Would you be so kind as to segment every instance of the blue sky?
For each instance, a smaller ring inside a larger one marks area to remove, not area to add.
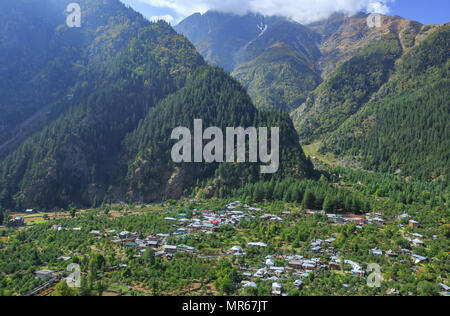
[[[405,18],[409,19],[416,20],[424,24],[441,24],[445,23],[450,22],[450,0],[398,0],[390,5],[392,15],[399,15]]]
[[[439,24],[450,22],[450,0],[356,0],[340,1],[342,7],[336,8],[336,1],[332,0],[321,0],[319,1],[307,0],[277,0],[265,1],[266,7],[260,9],[259,0],[120,0],[131,6],[137,11],[141,12],[144,16],[150,19],[163,18],[172,24],[176,24],[185,17],[195,12],[201,11],[205,11],[210,8],[238,13],[248,7],[252,6],[257,7],[260,12],[269,15],[273,13],[283,14],[280,8],[282,3],[287,12],[298,10],[299,14],[296,16],[300,20],[312,16],[317,20],[337,8],[344,11],[353,10],[364,10],[368,4],[377,8],[382,7],[381,10],[389,9],[389,15],[398,15],[408,19],[416,20],[424,24]],[[319,7],[312,7],[309,3],[316,3],[321,3]],[[291,4],[298,8],[288,8]]]
[[[169,15],[177,19],[184,18],[172,10],[168,8],[162,7],[157,7],[146,4],[138,0],[119,0],[122,2],[128,5],[129,5],[134,9],[142,14],[146,17],[150,19],[153,17],[161,17],[167,15]]]

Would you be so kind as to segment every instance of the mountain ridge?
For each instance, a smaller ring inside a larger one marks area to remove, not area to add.
[[[42,125],[34,128],[29,136],[16,140],[14,147],[0,162],[0,208],[67,208],[71,203],[87,206],[98,205],[105,201],[146,201],[165,198],[178,198],[196,184],[211,181],[220,175],[220,181],[226,181],[230,190],[253,177],[260,179],[259,169],[251,164],[223,166],[212,165],[175,165],[170,158],[170,130],[205,115],[205,122],[217,126],[235,126],[238,122],[248,126],[252,124],[273,126],[281,124],[280,138],[283,146],[280,176],[287,173],[296,174],[300,177],[309,177],[313,174],[311,162],[306,158],[297,141],[294,127],[289,117],[281,113],[257,111],[244,89],[226,73],[207,65],[189,41],[177,33],[165,22],[151,23],[116,0],[83,0],[81,4],[84,28],[70,30],[85,40],[80,50],[83,56],[93,58],[93,62],[80,65],[81,70],[74,79],[71,97],[66,97],[66,91],[60,92],[64,97]],[[62,50],[61,57],[77,64],[79,59]],[[54,27],[62,33],[67,27],[59,24]],[[167,112],[176,105],[178,111]],[[147,161],[147,154],[154,158]],[[143,160],[150,163],[139,165]],[[219,111],[212,116],[211,111]],[[21,14],[20,5],[17,14]]]
[[[378,149],[378,153],[384,153],[382,158],[361,136],[351,136],[370,133],[380,127],[388,128],[389,124],[375,121],[375,113],[381,103],[385,109],[394,106],[386,99],[400,100],[402,92],[393,92],[394,86],[412,84],[401,89],[416,97],[419,104],[424,104],[419,92],[432,96],[432,91],[441,95],[447,82],[433,64],[420,70],[411,64],[413,72],[400,74],[401,65],[418,51],[447,25],[426,25],[397,16],[381,16],[381,26],[369,27],[367,20],[368,14],[360,13],[350,17],[335,13],[330,18],[303,26],[285,19],[269,25],[263,34],[245,45],[247,59],[232,71],[232,75],[244,85],[257,107],[265,109],[280,109],[290,114],[303,145],[319,146],[320,153],[334,153],[352,165],[369,169],[416,177],[429,180],[449,176],[445,163],[448,159],[444,149],[449,137],[436,116],[447,105],[445,99],[433,98],[430,115],[433,119],[428,126],[424,125],[422,115],[418,114],[418,122],[405,117],[405,121],[398,120],[396,124],[413,134],[421,128],[432,152],[427,155],[422,145],[418,144],[417,163],[410,159],[415,154],[409,146],[397,142],[397,148],[389,151],[392,156],[387,155],[387,149]],[[438,53],[448,58],[444,48],[438,45],[434,47],[429,46],[429,52],[421,55],[421,60]],[[399,103],[390,111],[396,118],[407,106],[412,107],[412,99],[403,105]],[[372,141],[390,147],[384,140],[381,129]],[[239,32],[220,29],[216,32],[226,32],[225,37],[239,36]],[[441,140],[430,141],[429,135],[436,135],[438,130],[443,135]],[[215,15],[196,15],[196,20],[214,19]],[[420,78],[430,86],[425,87],[409,77]],[[417,168],[421,164],[429,163],[436,168]],[[288,30],[276,31],[281,23]],[[424,76],[422,71],[431,71],[431,75]],[[384,121],[389,120],[388,116],[380,114]],[[181,25],[177,30],[182,33],[185,26]],[[246,28],[255,28],[255,24],[248,24]],[[217,48],[207,46],[202,48],[213,50]],[[418,113],[422,113],[422,109],[415,109]],[[440,38],[448,33],[441,32]],[[444,111],[443,117],[449,117]],[[296,41],[302,45],[296,46]],[[205,56],[206,61],[211,61]]]
[[[266,17],[255,14],[249,14],[242,16],[209,11],[204,14],[195,14],[187,18],[175,26],[176,30],[190,39],[208,63],[220,66],[227,70],[245,86],[258,108],[280,109],[291,112],[298,108],[306,101],[308,94],[312,93],[320,84],[336,71],[338,67],[359,53],[368,44],[379,40],[393,31],[399,38],[404,49],[414,46],[416,36],[424,26],[418,22],[404,19],[400,17],[382,16],[382,27],[370,28],[367,23],[367,14],[361,13],[348,17],[342,14],[335,14],[327,19],[306,25],[281,17]],[[426,26],[433,29],[437,26]]]

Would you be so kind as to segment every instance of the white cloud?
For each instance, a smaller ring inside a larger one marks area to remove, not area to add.
[[[175,19],[172,15],[168,14],[167,15],[155,16],[153,16],[149,17],[149,20],[152,21],[156,21],[163,20],[171,24],[175,21]]]
[[[389,13],[389,3],[396,0],[137,0],[157,7],[164,7],[169,8],[181,16],[185,17],[191,14],[198,12],[203,13],[209,10],[215,10],[223,12],[239,14],[245,14],[250,12],[257,13],[267,16],[278,15],[284,16],[295,20],[302,23],[307,23],[312,22],[329,17],[332,13],[339,12],[350,15],[362,11],[385,14]]]
[[[373,13],[386,14],[390,12],[389,3],[387,2],[393,2],[391,1],[385,1],[369,0],[369,2],[367,5],[366,10],[371,13]]]

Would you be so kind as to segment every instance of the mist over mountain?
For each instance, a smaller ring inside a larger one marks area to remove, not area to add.
[[[328,0],[266,0],[262,1],[256,0],[195,0],[191,1],[177,0],[133,0],[142,4],[146,4],[154,8],[164,8],[169,9],[183,18],[198,12],[203,14],[209,11],[213,11],[242,16],[249,14],[253,14],[262,15],[267,17],[274,16],[278,16],[304,24],[310,23],[326,19],[335,13],[343,14],[347,16],[351,16],[359,12],[363,12],[385,14],[389,13],[391,4],[395,0],[342,0],[338,1]]]

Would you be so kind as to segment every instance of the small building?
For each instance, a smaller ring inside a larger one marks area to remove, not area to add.
[[[174,232],[173,231],[172,235],[182,235],[186,234],[187,230],[184,228],[179,228]]]
[[[303,267],[303,262],[299,260],[293,260],[288,263],[288,266],[294,269],[302,269]]]
[[[164,234],[160,233],[156,235],[159,239],[159,241],[163,243],[167,241],[170,237],[170,234]]]
[[[136,242],[137,240],[137,238],[131,235],[128,236],[128,237],[124,239],[124,242]]]
[[[419,227],[419,222],[418,222],[414,220],[410,220],[409,222],[409,226],[413,229],[415,229]]]
[[[249,272],[244,272],[242,275],[245,281],[246,280],[251,280],[252,274]]]
[[[243,288],[255,288],[256,290],[257,286],[256,283],[252,282],[246,282],[243,286]]]
[[[316,266],[315,264],[309,263],[303,263],[302,267],[304,271],[311,271],[311,272],[315,270]]]
[[[296,280],[293,284],[297,289],[301,289],[303,286],[303,281],[301,280]]]
[[[328,268],[331,270],[340,270],[341,268],[341,267],[340,263],[333,261],[328,263]]]
[[[193,223],[195,224],[191,224],[187,226],[187,232],[190,233],[194,233],[198,232],[202,229],[202,225],[197,223]]]
[[[411,218],[411,216],[405,213],[406,214],[403,214],[399,216],[398,215],[398,220],[402,220]]]
[[[185,225],[190,222],[189,219],[185,218],[183,218],[179,220],[178,221],[180,225]]]
[[[56,271],[45,269],[47,270],[41,270],[35,273],[36,277],[43,280],[48,280],[52,279],[55,272]]]
[[[242,251],[241,247],[237,246],[235,246],[233,247],[228,251],[232,254],[239,253],[243,252]]]
[[[159,241],[160,239],[159,237],[154,235],[151,235],[147,237],[146,240],[149,241]]]
[[[136,242],[128,241],[130,242],[125,242],[124,244],[124,248],[129,248],[136,249],[138,248],[138,244]]]
[[[444,291],[440,293],[440,296],[445,297],[450,297],[450,287],[442,283],[439,284],[439,285],[443,290]]]
[[[262,279],[263,278],[268,275],[267,269],[263,268],[259,269],[255,274],[254,277]]]
[[[147,246],[151,247],[158,248],[160,244],[158,240],[155,241],[153,240],[149,241],[147,241]]]
[[[450,293],[450,287],[442,283],[439,284],[439,285],[445,292]]]
[[[379,217],[376,217],[371,220],[377,224],[383,225],[385,223],[385,219],[384,221],[383,219]]]
[[[10,225],[14,227],[18,227],[25,226],[25,221],[24,217],[20,216],[15,216],[14,218],[9,221]]]
[[[417,238],[411,241],[411,242],[414,247],[422,247],[424,244],[424,242]]]
[[[177,246],[169,245],[165,245],[163,248],[165,253],[168,254],[173,254],[177,252],[178,251],[178,247]]]
[[[213,224],[207,223],[205,224],[203,224],[202,229],[208,232],[216,232],[218,231],[218,227]]]
[[[280,277],[284,274],[285,270],[285,268],[283,267],[277,267],[271,266],[270,269],[273,273],[279,277]]]
[[[121,238],[123,239],[128,237],[131,233],[127,231],[121,231],[123,232],[119,233],[120,238]]]
[[[428,260],[428,258],[418,255],[414,254],[412,255],[412,259],[413,259],[415,264],[419,264]]]
[[[53,225],[52,225],[51,229],[55,231],[58,231],[59,232],[63,230],[64,228],[60,225],[55,225],[57,224]]]
[[[383,255],[383,251],[380,250],[376,248],[371,250],[370,251],[369,253],[374,256],[381,256]]]
[[[185,245],[181,244],[183,245],[178,245],[177,248],[177,252],[184,252],[194,254],[195,252],[195,248],[190,246]]]
[[[69,256],[62,256],[56,259],[59,260],[66,262],[70,260],[72,258]]]
[[[260,242],[249,242],[247,246],[250,247],[266,248],[267,248],[267,244]]]

